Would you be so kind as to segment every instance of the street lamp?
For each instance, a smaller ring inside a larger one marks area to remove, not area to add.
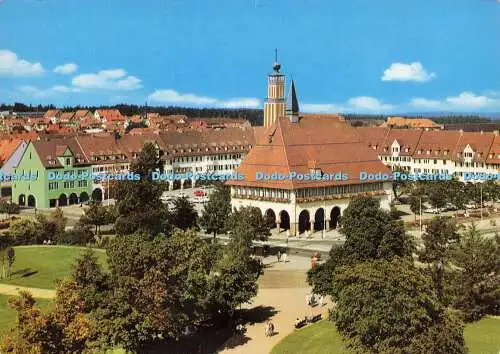
[[[483,186],[481,182],[479,182],[480,184],[480,206],[481,220],[483,220]]]
[[[419,219],[420,227],[420,236],[422,239],[422,198],[420,195],[419,200],[420,201],[419,204],[420,220]]]

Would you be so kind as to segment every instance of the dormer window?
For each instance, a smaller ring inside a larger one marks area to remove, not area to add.
[[[444,150],[444,155],[448,155],[448,150]]]
[[[430,155],[431,151],[432,150],[427,150],[427,155]]]
[[[405,150],[405,152],[409,152],[409,148],[407,147]]]
[[[71,158],[66,158],[66,165],[69,165],[67,166],[71,165]]]

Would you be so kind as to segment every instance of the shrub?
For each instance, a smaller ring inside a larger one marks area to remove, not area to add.
[[[57,244],[76,245],[86,245],[94,240],[93,233],[87,228],[80,228],[78,227],[71,230],[65,231],[56,235],[56,240],[55,240]]]
[[[18,204],[12,203],[7,202],[3,200],[0,200],[0,213],[15,214],[19,214],[20,210],[20,208]]]

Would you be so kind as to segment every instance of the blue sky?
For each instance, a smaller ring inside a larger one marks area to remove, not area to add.
[[[53,103],[57,105],[133,103],[139,104],[224,107],[262,107],[266,93],[266,75],[271,71],[275,47],[279,48],[279,58],[284,73],[295,80],[302,111],[386,113],[402,112],[453,111],[500,112],[500,0],[351,0],[339,1],[315,0],[0,0],[0,102]]]

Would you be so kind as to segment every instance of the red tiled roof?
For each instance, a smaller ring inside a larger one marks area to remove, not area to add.
[[[3,139],[5,140],[0,140],[0,167],[5,163],[19,146],[23,141],[24,140],[18,139]]]
[[[77,110],[75,113],[74,118],[77,119],[82,119],[87,116],[91,115],[91,112],[88,110],[82,109],[84,110]]]
[[[227,182],[231,185],[236,185],[290,189],[359,183],[359,174],[363,171],[370,173],[377,172],[390,173],[389,169],[379,160],[375,152],[360,140],[356,130],[338,116],[327,116],[323,118],[319,115],[301,117],[298,123],[293,123],[286,117],[279,118],[276,123],[259,135],[255,145],[243,161],[237,171],[245,176],[245,180]],[[287,175],[292,172],[303,173],[310,173],[308,166],[313,162],[325,174],[346,173],[350,179],[346,181],[303,181],[295,179],[282,181],[274,180],[257,180],[256,173],[261,172],[268,174],[279,173]]]
[[[490,149],[488,153],[487,161],[485,162],[495,164],[500,164],[500,136],[496,135],[495,135]]]
[[[48,110],[44,115],[43,117],[46,118],[58,117],[61,113],[61,111],[57,109],[51,109],[53,110]]]
[[[104,118],[108,121],[122,120],[124,119],[119,110],[117,109],[98,109],[97,112],[101,118],[101,119]]]

